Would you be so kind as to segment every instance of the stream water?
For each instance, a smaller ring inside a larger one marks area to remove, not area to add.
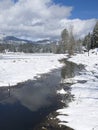
[[[36,80],[30,80],[26,82],[18,84],[18,85],[8,88],[0,88],[0,130],[33,130],[33,128],[43,120],[47,115],[53,111],[55,111],[60,108],[65,104],[63,104],[61,103],[62,97],[66,102],[66,106],[68,102],[67,100],[69,100],[71,96],[71,93],[66,97],[65,98],[60,95],[57,94],[57,90],[63,88],[67,91],[71,91],[70,88],[70,86],[62,84],[60,84],[61,79],[63,78],[63,79],[72,77],[80,71],[81,67],[82,66],[77,66],[77,65],[67,61],[65,61],[65,63],[66,65],[62,68],[58,70],[54,70],[50,73],[42,75],[40,76],[42,77],[38,78],[36,76]]]

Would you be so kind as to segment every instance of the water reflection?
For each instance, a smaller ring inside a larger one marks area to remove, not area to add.
[[[17,86],[10,88],[10,93],[9,95],[8,88],[0,88],[0,126],[0,130],[28,130],[33,129],[34,126],[39,122],[48,114],[52,111],[57,109],[60,106],[56,92],[58,85],[60,82],[61,77],[60,72],[60,70],[55,70],[49,74],[42,75],[42,77],[34,81],[30,81],[23,83],[17,85]]]
[[[77,68],[76,64],[70,63],[66,61],[66,66],[63,67],[62,70],[55,70],[52,72],[48,74],[43,75],[39,78],[33,81],[28,81],[24,83],[19,84],[16,86],[11,88],[0,88],[0,130],[30,130],[48,114],[52,111],[57,109],[61,107],[61,105],[59,101],[59,98],[56,92],[57,92],[57,89],[64,88],[67,92],[68,90],[68,94],[63,97],[63,99],[66,103],[66,104],[72,99],[71,97],[71,93],[69,88],[70,87],[63,84],[60,84],[61,78],[61,77],[65,79],[65,78],[69,78],[74,76],[77,72],[79,68],[80,67]]]
[[[55,70],[49,74],[42,75],[42,77],[35,79],[37,80],[31,81],[31,80],[24,83],[18,84],[17,86],[10,88],[10,87],[6,89],[5,88],[1,88],[0,91],[0,99],[2,102],[0,103],[7,104],[5,103],[13,104],[18,101],[23,106],[32,111],[36,111],[44,106],[45,107],[50,106],[53,102],[53,98],[54,100],[56,96],[56,92],[59,87],[65,87],[59,84],[61,80],[61,79],[65,79],[74,77],[83,67],[82,65],[77,65],[71,62],[66,61],[68,60],[64,60],[62,61],[66,64],[65,65],[61,70]],[[68,91],[68,87],[65,85],[66,86],[65,89],[67,88]],[[4,99],[3,101],[1,100]]]
[[[44,75],[40,78],[34,81],[30,81],[20,84],[19,84],[14,88],[10,88],[10,95],[9,100],[6,100],[2,102],[5,103],[10,103],[10,102],[12,103],[13,98],[15,103],[15,100],[19,101],[21,104],[22,105],[29,109],[33,111],[35,111],[44,106],[44,107],[47,106],[51,105],[51,98],[55,97],[56,95],[56,90],[61,78],[60,76],[60,72],[55,72],[57,71],[53,72],[49,75],[48,76]],[[9,91],[7,95],[6,93],[6,99],[9,95]]]
[[[77,76],[79,72],[80,71],[84,68],[83,65],[79,64],[81,65],[78,65],[72,62],[70,62],[64,59],[63,61],[65,64],[66,65],[62,68],[61,73],[62,80],[63,79],[73,78],[76,74]]]

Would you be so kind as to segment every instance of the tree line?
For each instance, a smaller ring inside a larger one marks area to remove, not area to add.
[[[74,38],[73,31],[73,27],[69,27],[71,28],[69,30],[65,29],[62,31],[61,35],[61,39],[59,43],[59,45],[57,49],[57,53],[67,53],[69,56],[74,54],[75,53],[82,52],[83,48],[85,48],[85,51],[89,51],[89,50],[94,48],[98,48],[98,20],[95,25],[92,33],[88,33],[83,39],[78,39],[78,40]]]
[[[98,48],[98,21],[97,21],[94,28],[92,33],[88,33],[88,35],[86,35],[83,41],[83,45],[86,46],[87,50],[93,49],[94,48]]]
[[[1,53],[10,52],[17,52],[32,53],[56,53],[56,44],[55,43],[47,44],[33,44],[29,43],[23,44],[12,44],[14,43],[8,44],[3,43],[1,44],[0,45],[0,51]]]
[[[67,53],[69,56],[74,54],[75,53],[81,53],[83,49],[83,47],[84,47],[86,51],[90,51],[89,50],[94,48],[98,48],[98,21],[97,21],[92,33],[88,33],[83,39],[77,39],[79,40],[75,39],[75,38],[73,34],[73,28],[71,25],[70,27],[67,31],[66,27],[61,33],[61,40],[58,41],[58,43],[54,42],[56,43],[44,44],[32,44],[28,43],[24,44],[8,44],[6,43],[0,44],[0,52],[5,52],[5,50],[13,52],[17,52],[32,53]]]

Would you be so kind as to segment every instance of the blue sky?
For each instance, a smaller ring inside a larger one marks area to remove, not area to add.
[[[54,2],[62,5],[69,6],[73,6],[73,9],[72,14],[70,18],[74,18],[87,19],[94,18],[98,18],[98,0],[53,0]]]
[[[98,19],[98,14],[97,16],[98,11],[97,4],[98,6],[98,1],[96,0],[0,0],[0,33],[3,33],[7,35],[12,35],[17,37],[24,38],[32,40],[41,39],[56,39],[60,38],[61,33],[63,29],[67,28],[68,30],[72,25],[73,27],[73,32],[75,36],[80,38],[83,37],[90,32],[92,32],[96,22],[96,19]]]
[[[52,1],[56,4],[59,4],[65,6],[72,6],[73,8],[72,14],[69,18],[75,19],[73,18],[88,19],[94,18],[98,19],[98,0],[54,0]],[[19,1],[17,0],[11,0],[14,1],[15,3]]]

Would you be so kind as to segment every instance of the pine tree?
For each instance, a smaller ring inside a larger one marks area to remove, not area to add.
[[[68,48],[68,52],[69,56],[74,54],[75,48],[75,40],[73,34],[73,26],[70,26],[69,33],[69,39]]]
[[[66,29],[63,30],[61,34],[61,38],[60,47],[61,53],[67,53],[70,55],[68,56],[73,55],[75,48],[75,40],[73,34],[73,29],[74,28],[70,27],[69,31]]]
[[[91,38],[92,36],[89,32],[88,35],[86,35],[84,39],[83,44],[89,52],[90,48],[91,50]]]
[[[97,21],[93,31],[92,40],[91,48],[95,48],[98,47],[98,21]]]
[[[68,29],[64,29],[61,34],[61,44],[60,42],[61,46],[60,44],[61,52],[64,53],[67,51],[68,51],[69,41],[69,34],[67,30]]]

